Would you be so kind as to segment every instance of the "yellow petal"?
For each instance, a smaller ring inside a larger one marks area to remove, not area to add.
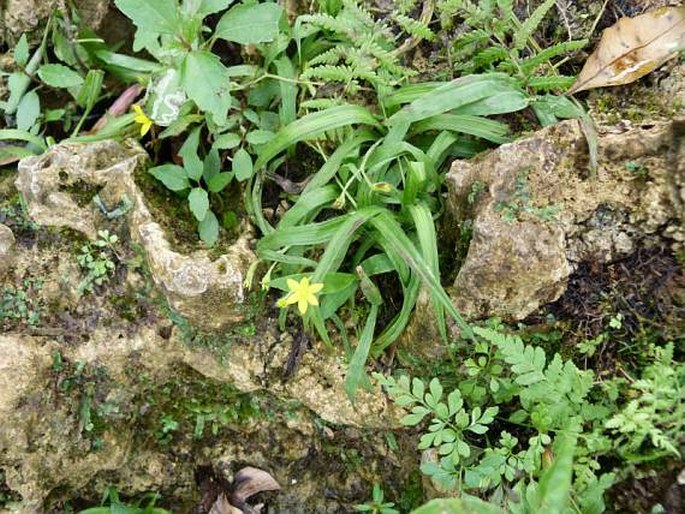
[[[311,305],[316,306],[320,305],[319,304],[317,297],[312,294],[310,294],[307,298],[307,302]]]
[[[300,285],[301,288],[305,290],[309,287],[309,281],[308,277],[303,277],[299,285]]]
[[[298,295],[291,293],[289,295],[284,298],[286,305],[290,305],[299,302],[300,300]]]
[[[320,292],[324,285],[323,283],[312,283],[309,288],[309,292],[314,294]]]
[[[289,290],[292,291],[296,291],[299,287],[299,283],[293,279],[289,278],[287,280],[287,285]]]
[[[303,315],[306,313],[308,306],[306,299],[302,298],[300,298],[298,302],[298,309],[301,315]]]

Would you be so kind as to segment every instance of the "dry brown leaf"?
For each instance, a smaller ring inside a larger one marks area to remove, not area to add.
[[[676,56],[679,50],[685,49],[685,7],[665,7],[648,12],[633,18],[621,18],[616,24],[604,30],[600,43],[594,53],[589,57],[575,83],[569,90],[569,94],[593,88],[628,84],[640,78],[658,67],[666,61]]]
[[[268,491],[280,490],[280,486],[270,474],[260,469],[252,467],[244,467],[234,476],[234,489],[232,498],[239,502],[243,502],[252,496],[261,492]]]
[[[224,493],[221,493],[216,500],[212,506],[208,514],[243,514],[243,511],[240,509],[231,505],[228,499]]]

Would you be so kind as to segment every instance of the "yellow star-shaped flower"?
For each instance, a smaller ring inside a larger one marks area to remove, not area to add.
[[[141,125],[140,129],[140,133],[141,137],[145,135],[150,129],[153,123],[151,119],[143,112],[142,108],[137,104],[133,104],[133,110],[135,111],[136,115],[133,121]]]
[[[300,282],[291,279],[287,279],[287,286],[290,291],[287,296],[280,299],[276,304],[282,308],[297,303],[300,314],[304,315],[310,305],[315,306],[319,305],[318,299],[316,293],[320,292],[323,287],[322,283],[310,283],[308,277],[303,277]]]

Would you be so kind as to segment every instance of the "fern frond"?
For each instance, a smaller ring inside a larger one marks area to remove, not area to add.
[[[344,56],[347,50],[347,46],[336,46],[316,56],[308,61],[309,66],[314,66],[324,64],[333,65],[338,63]]]
[[[580,40],[576,41],[569,41],[560,43],[545,49],[533,56],[524,59],[520,61],[520,69],[526,73],[532,72],[539,66],[548,62],[553,58],[563,54],[573,52],[582,48],[587,44],[588,40]]]
[[[555,4],[557,0],[547,0],[542,4],[532,13],[530,17],[523,22],[520,28],[514,33],[514,48],[520,50],[524,48],[548,12]]]
[[[397,14],[394,18],[397,23],[405,33],[415,38],[430,41],[434,41],[436,37],[435,33],[431,30],[429,26],[421,21],[412,18],[403,14]]]
[[[488,68],[500,61],[505,60],[509,57],[509,53],[507,49],[499,46],[492,46],[475,54],[472,58],[472,64],[477,68]]]

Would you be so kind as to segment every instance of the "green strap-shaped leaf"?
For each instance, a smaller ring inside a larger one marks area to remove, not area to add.
[[[500,73],[492,73],[483,75],[471,75],[454,80],[427,93],[418,98],[389,118],[387,122],[390,126],[400,123],[412,123],[456,109],[502,92],[514,92],[520,90],[517,81],[507,75]]]
[[[496,121],[477,116],[445,113],[421,121],[412,126],[412,133],[420,133],[432,130],[442,131],[446,130],[468,134],[478,137],[500,144],[506,143],[510,140],[505,136],[509,130],[506,124]]]
[[[372,114],[364,107],[352,105],[341,105],[317,112],[309,114],[282,128],[271,141],[265,144],[260,153],[255,164],[255,168],[259,169],[265,165],[274,157],[284,150],[297,143],[304,140],[314,139],[327,131],[354,124],[361,124],[377,126],[378,122]]]

